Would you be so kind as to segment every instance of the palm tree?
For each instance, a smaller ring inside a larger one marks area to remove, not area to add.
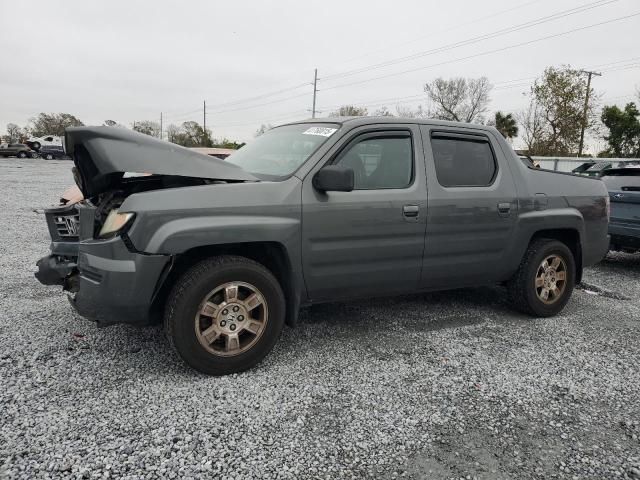
[[[518,128],[517,123],[515,119],[511,113],[504,115],[502,112],[498,111],[495,114],[495,119],[491,123],[506,139],[510,140],[518,136]]]

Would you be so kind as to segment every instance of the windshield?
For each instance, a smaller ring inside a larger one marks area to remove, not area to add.
[[[310,124],[304,124],[288,125],[275,128],[265,133],[229,156],[225,161],[234,164],[255,175],[267,179],[274,179],[291,175],[332,135],[336,132],[339,126],[335,124],[326,123]]]

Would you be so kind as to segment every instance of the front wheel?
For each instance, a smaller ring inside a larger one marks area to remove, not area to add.
[[[165,328],[167,336],[185,362],[200,372],[212,375],[222,375],[240,372],[257,364],[269,353],[277,341],[284,325],[285,301],[281,287],[271,272],[258,263],[244,257],[232,256],[220,256],[205,260],[195,265],[178,279],[169,297],[165,313]]]
[[[25,152],[18,152],[17,157],[21,159],[27,158],[25,157],[27,156]]]
[[[573,291],[575,283],[575,261],[571,250],[562,242],[551,239],[537,239],[530,244],[517,271],[507,284],[512,303],[516,309],[533,316],[542,317],[547,317],[555,315],[563,309],[569,300]]]

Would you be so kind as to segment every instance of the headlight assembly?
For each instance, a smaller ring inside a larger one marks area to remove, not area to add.
[[[134,213],[121,213],[116,209],[112,209],[108,215],[100,231],[99,236],[101,238],[108,237],[116,234],[124,228],[132,220],[135,215]]]

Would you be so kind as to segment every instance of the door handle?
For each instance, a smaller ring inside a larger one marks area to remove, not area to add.
[[[498,206],[498,213],[502,215],[508,215],[510,212],[511,208],[511,204],[509,202],[505,202],[503,203],[498,203],[497,208]]]
[[[403,208],[403,214],[405,217],[412,218],[417,218],[419,214],[419,206],[417,205],[404,205]]]

